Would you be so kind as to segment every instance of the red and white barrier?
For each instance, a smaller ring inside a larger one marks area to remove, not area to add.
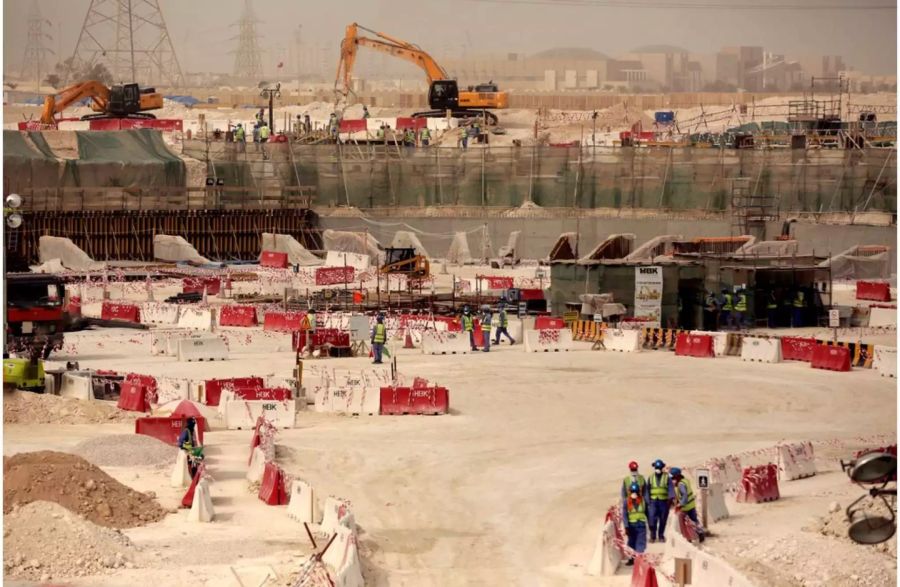
[[[741,481],[741,487],[736,497],[736,501],[740,503],[757,503],[778,500],[780,496],[778,484],[778,466],[771,464],[745,468]]]
[[[794,360],[808,362],[812,360],[813,352],[818,343],[815,338],[803,337],[781,337],[781,349],[782,357],[784,361]]]
[[[293,428],[296,414],[295,400],[281,401],[225,399],[223,396],[222,402],[226,429],[232,430],[237,429],[250,429],[255,427],[257,420],[260,416],[278,428]]]
[[[712,483],[717,483],[722,485],[725,491],[737,491],[739,487],[743,474],[741,463],[739,458],[733,455],[722,458],[714,458],[707,461],[706,465],[710,470]]]
[[[378,415],[380,411],[380,392],[378,387],[369,385],[363,375],[352,374],[338,374],[335,380],[326,382],[314,390],[314,401],[315,411],[326,413],[338,413],[350,415]]]
[[[215,515],[207,480],[204,478],[199,480],[195,488],[193,499],[187,518],[188,522],[208,523],[213,521]]]
[[[705,357],[715,357],[714,342],[713,337],[708,334],[700,335],[695,334],[679,333],[676,338],[675,353],[678,356]]]
[[[252,483],[257,483],[261,482],[265,468],[266,458],[265,451],[259,446],[257,446],[252,449],[249,468],[245,478]]]
[[[286,505],[288,497],[285,488],[285,477],[284,472],[278,465],[273,462],[266,462],[262,479],[259,486],[258,498],[268,505]]]
[[[433,330],[427,330],[422,332],[422,349],[424,354],[436,355],[449,354],[465,354],[471,352],[469,336],[467,332],[440,332]]]
[[[333,569],[334,587],[363,587],[364,583],[359,560],[357,540],[357,535],[355,531],[344,527],[337,527],[336,532],[336,537],[323,556],[322,561]]]
[[[307,483],[298,479],[294,479],[292,484],[291,495],[288,510],[288,516],[299,522],[303,523],[318,524],[322,517],[322,513],[319,509],[313,488]]]
[[[616,541],[616,537],[618,530],[614,521],[610,519],[605,522],[599,534],[592,558],[587,568],[586,573],[591,576],[598,576],[596,575],[609,576],[614,575],[624,557]]]
[[[178,323],[179,315],[181,306],[175,304],[152,302],[145,302],[141,308],[141,318],[143,323],[148,324],[153,324],[174,325]]]
[[[323,516],[322,523],[319,530],[323,534],[327,536],[337,532],[338,528],[343,527],[352,531],[356,530],[354,515],[351,510],[349,502],[340,499],[330,495],[325,501],[323,508]]]
[[[715,357],[727,356],[728,352],[728,341],[730,333],[726,332],[700,331],[691,331],[690,334],[693,335],[708,336],[712,338],[713,344],[713,352]]]
[[[228,349],[223,339],[219,336],[205,336],[194,338],[183,338],[177,341],[178,347],[177,355],[179,361],[208,361],[227,360],[229,355]]]
[[[887,301],[891,301],[890,285],[886,282],[880,282],[858,281],[856,285],[856,300]]]
[[[813,448],[811,441],[806,443],[786,444],[777,445],[776,449],[778,457],[778,479],[782,481],[789,481],[813,476],[817,473]]]
[[[163,404],[171,401],[191,399],[191,387],[189,379],[182,379],[162,377],[158,378],[157,399],[157,404]]]
[[[897,349],[894,347],[889,347],[881,345],[876,345],[875,350],[873,366],[878,373],[883,377],[890,377],[897,378]]]
[[[778,339],[771,338],[769,339],[753,337],[744,337],[742,342],[741,357],[741,361],[756,361],[766,363],[778,363],[782,362],[781,343]]]
[[[525,352],[552,352],[569,351],[574,348],[571,329],[544,329],[542,330],[525,330],[523,333]]]
[[[132,304],[118,303],[103,301],[101,307],[101,319],[106,320],[116,320],[135,323],[140,323],[140,310],[139,306]]]
[[[180,313],[177,324],[179,328],[198,330],[211,331],[213,326],[212,313],[210,309],[202,309],[186,307],[182,307]]]
[[[851,365],[850,352],[848,348],[844,347],[817,345],[813,350],[811,361],[812,368],[819,369],[843,372],[851,371]]]
[[[446,388],[437,386],[415,386],[411,387],[399,386],[380,387],[380,414],[385,415],[440,415],[449,413],[449,392]]]
[[[892,327],[896,328],[897,324],[897,310],[892,308],[870,307],[869,320],[868,325],[871,327]]]
[[[610,329],[606,329],[603,334],[603,342],[606,350],[625,352],[639,352],[642,350],[641,337],[641,332],[636,330]]]
[[[743,575],[724,561],[699,548],[683,537],[677,526],[677,516],[671,515],[669,519],[666,532],[666,543],[664,549],[664,558],[674,566],[674,558],[687,558],[692,560],[692,587],[753,587],[753,583]],[[667,570],[674,572],[674,567]]]

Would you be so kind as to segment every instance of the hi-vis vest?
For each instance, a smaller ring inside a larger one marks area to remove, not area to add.
[[[638,474],[630,474],[624,478],[623,483],[624,490],[626,495],[630,492],[630,485],[635,482],[639,487],[639,493],[643,494],[646,483],[645,479],[642,475]]]
[[[473,331],[474,327],[473,318],[468,315],[463,315],[462,320],[463,330],[467,332]]]
[[[695,497],[689,481],[683,478],[678,484],[679,486],[684,488],[684,492],[686,496],[684,503],[681,507],[681,511],[687,512],[695,509],[696,505],[695,501]],[[681,499],[679,495],[679,504]]]
[[[650,475],[649,483],[650,485],[650,500],[668,500],[669,494],[668,495],[669,474],[665,472],[658,476],[655,473]]]
[[[731,311],[733,308],[733,298],[731,293],[724,294],[725,301],[723,305],[723,310]]]
[[[767,309],[777,309],[777,306],[776,299],[770,294],[769,300],[767,304]]]
[[[486,315],[482,319],[481,326],[482,332],[491,332],[491,315]]]
[[[740,294],[736,303],[734,309],[739,312],[747,312],[747,296],[744,294]]]
[[[499,318],[499,326],[505,328],[508,326],[508,317],[506,312],[505,311],[500,313]]]
[[[386,329],[384,323],[379,323],[375,325],[374,336],[374,343],[385,343],[386,339]]]
[[[634,524],[640,522],[647,522],[646,505],[643,499],[633,500],[629,497],[627,501],[628,524]]]
[[[805,305],[805,296],[802,291],[798,291],[793,302],[793,306],[796,308],[803,308]]]

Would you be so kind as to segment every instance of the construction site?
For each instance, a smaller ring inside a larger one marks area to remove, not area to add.
[[[52,52],[48,0],[28,1],[3,26],[25,43],[19,75],[4,74],[3,186],[4,210],[3,583],[17,587],[155,585],[328,587],[482,585],[816,587],[897,586],[896,487],[897,405],[897,91],[860,91],[860,75],[849,69],[803,78],[800,91],[781,91],[801,67],[784,56],[745,63],[744,91],[640,91],[614,79],[615,91],[602,90],[593,64],[567,57],[535,57],[517,69],[559,67],[566,87],[532,91],[520,77],[471,79],[480,62],[442,56],[442,44],[416,28],[321,22],[329,35],[326,82],[298,56],[263,73],[262,2],[223,2],[235,48],[227,84],[189,73],[179,47],[181,8],[154,0],[83,0]],[[649,49],[605,62],[643,83],[652,63]],[[391,82],[395,60],[409,70]]]

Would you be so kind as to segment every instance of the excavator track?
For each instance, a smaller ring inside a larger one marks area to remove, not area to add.
[[[81,116],[81,121],[94,120],[119,119],[156,119],[155,115],[147,113],[136,113],[125,116],[117,116],[105,113],[100,113],[96,114],[92,114]]]
[[[486,122],[488,126],[494,126],[498,124],[499,120],[497,116],[492,112],[483,110],[465,109],[460,110],[455,110],[451,111],[452,116],[456,118],[475,118],[484,114],[486,118]],[[430,110],[432,111],[417,112],[412,115],[413,118],[442,118],[446,117],[446,110]]]

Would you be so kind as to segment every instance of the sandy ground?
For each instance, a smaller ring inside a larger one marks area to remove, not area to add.
[[[628,355],[591,351],[582,343],[577,352],[525,355],[521,346],[502,346],[487,354],[460,356],[424,356],[413,350],[398,350],[399,369],[406,377],[422,376],[450,388],[452,415],[444,417],[343,417],[301,411],[295,429],[278,432],[279,459],[288,472],[310,481],[322,496],[333,494],[350,500],[361,529],[361,547],[367,579],[374,585],[628,585],[628,577],[590,578],[584,575],[604,511],[614,502],[627,461],[634,459],[645,465],[658,457],[675,466],[696,464],[710,457],[767,447],[781,440],[847,439],[896,432],[896,382],[865,368],[843,373],[812,370],[807,364],[746,364],[733,357],[709,360],[676,357],[665,350]],[[156,524],[126,532],[144,553],[141,568],[80,581],[72,585],[175,584],[188,580],[200,585],[235,585],[229,565],[248,575],[264,573],[268,565],[284,579],[308,547],[302,528],[287,517],[284,508],[263,506],[248,490],[244,479],[250,432],[214,430],[207,438],[218,520],[210,525],[188,525],[183,510]],[[849,447],[828,454],[830,473],[788,484],[784,501],[751,507],[742,506],[710,545],[727,554],[750,536],[766,544],[790,538],[806,548],[805,562],[817,573],[835,575],[835,560],[851,566],[871,564],[851,543],[800,531],[810,516],[824,514],[828,501],[860,494],[834,466],[834,457],[850,455]],[[197,378],[255,374],[290,375],[294,360],[287,348],[240,345],[227,363],[182,363],[149,354],[149,337],[135,332],[108,330],[70,334],[79,354],[56,359],[77,359],[83,367]],[[96,426],[5,426],[4,454],[47,448],[63,450],[90,436],[127,431],[125,424]],[[164,507],[174,507],[179,493],[167,487],[168,471],[107,467],[108,473],[137,489],[156,491]],[[310,366],[364,369],[369,361],[361,358],[309,362]],[[896,563],[879,554],[879,564]]]

